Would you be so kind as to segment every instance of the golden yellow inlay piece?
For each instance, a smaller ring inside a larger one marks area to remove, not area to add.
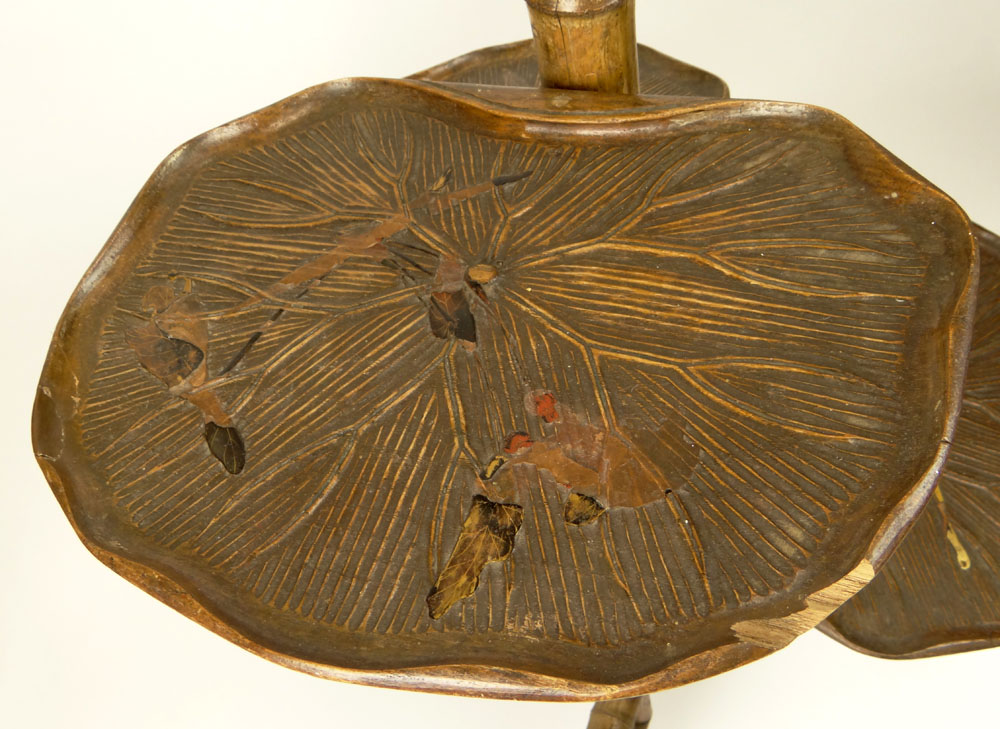
[[[472,281],[482,285],[490,282],[498,276],[498,271],[494,266],[486,264],[478,264],[468,268],[468,278]]]
[[[952,546],[956,554],[956,558],[959,566],[962,570],[968,570],[971,566],[971,560],[956,532],[949,522],[945,508],[944,494],[939,487],[936,487],[934,492],[941,512],[945,522],[946,532],[946,538]]]

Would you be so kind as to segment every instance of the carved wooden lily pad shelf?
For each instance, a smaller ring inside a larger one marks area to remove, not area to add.
[[[491,86],[526,87],[534,88],[542,85],[534,42],[527,40],[478,50],[410,76],[416,80]],[[643,95],[729,98],[729,89],[725,82],[717,76],[661,53],[639,43],[636,47],[639,71],[637,88]]]
[[[696,680],[767,655],[818,623],[872,579],[933,490],[961,404],[978,254],[968,219],[954,203],[838,115],[799,104],[730,100],[720,79],[645,48],[638,55],[648,96],[524,88],[540,72],[525,43],[477,52],[404,80],[347,80],[316,87],[208,133],[177,149],[156,171],[75,293],[59,325],[39,386],[33,428],[39,462],[77,532],[97,556],[141,587],[248,650],[317,675],[371,684],[489,696],[573,700],[630,697]],[[559,65],[544,53],[547,16],[629,35],[631,2],[539,2],[532,3],[546,83]],[[839,612],[832,625],[859,646],[894,606],[877,596]],[[593,721],[632,725],[649,719],[634,702],[596,713]],[[941,488],[955,513],[968,475],[959,465]],[[986,364],[968,397],[991,403]],[[978,325],[986,338],[995,314],[981,305]],[[957,514],[948,539],[966,528]],[[971,516],[972,531],[992,526]],[[967,467],[990,469],[971,455]]]
[[[944,654],[991,647],[1000,643],[1000,525],[1000,418],[996,415],[998,396],[997,359],[1000,295],[1000,240],[994,233],[974,224],[981,260],[974,331],[965,386],[963,411],[947,463],[936,488],[932,507],[916,522],[901,546],[862,594],[848,601],[820,626],[823,631],[857,650],[884,657],[905,658]],[[539,82],[538,64],[530,41],[480,50],[414,75],[413,78],[447,82],[533,86]],[[728,88],[723,80],[639,45],[640,91],[651,94],[728,97]]]
[[[877,655],[900,658],[943,654],[996,646],[1000,641],[1000,436],[998,361],[1000,342],[1000,238],[978,226],[975,234],[980,244],[981,262],[977,309],[962,412],[948,460],[928,507],[870,586],[835,612],[823,625],[823,631],[858,649]]]

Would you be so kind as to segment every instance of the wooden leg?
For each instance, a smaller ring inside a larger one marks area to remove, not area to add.
[[[652,717],[652,709],[649,695],[644,695],[639,697],[598,702],[593,707],[587,729],[646,729]]]

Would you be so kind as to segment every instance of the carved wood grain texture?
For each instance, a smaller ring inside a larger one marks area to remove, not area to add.
[[[826,632],[863,651],[891,657],[916,657],[989,647],[1000,643],[1000,238],[979,226],[975,229],[982,257],[974,329],[962,412],[944,471],[924,512],[871,584],[832,615],[823,627]]]
[[[575,114],[511,113],[469,96],[412,82],[363,81],[322,86],[206,135],[167,159],[70,303],[43,375],[33,430],[40,461],[75,525],[97,553],[126,561],[132,580],[167,579],[184,598],[172,604],[262,654],[323,675],[412,688],[581,699],[638,693],[703,677],[773,651],[773,636],[731,626],[780,624],[782,634],[804,631],[858,586],[859,567],[906,522],[892,519],[923,497],[954,415],[974,254],[966,219],[950,201],[897,166],[872,142],[834,115],[799,105],[701,100],[691,108]],[[479,580],[444,606],[432,594],[452,562]],[[571,494],[596,502],[577,520]],[[155,347],[137,347],[136,331],[162,337]]]
[[[527,40],[481,49],[440,64],[411,76],[411,78],[428,81],[534,88],[540,85],[539,69],[533,41]],[[647,46],[637,44],[639,71],[639,92],[644,95],[728,97],[730,92],[724,81],[713,74],[661,53]]]

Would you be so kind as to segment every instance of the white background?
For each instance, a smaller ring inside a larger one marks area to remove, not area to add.
[[[31,403],[51,331],[76,282],[156,164],[184,139],[309,86],[338,76],[403,76],[471,49],[527,37],[529,28],[522,0],[223,1],[219,0],[32,2],[3,1],[0,12],[0,239],[3,278],[0,293],[0,382],[3,388],[0,446],[0,725],[7,727],[144,727],[405,726],[411,729],[584,727],[589,706],[502,702],[444,697],[337,684],[294,673],[244,652],[162,605],[97,563],[77,540],[31,457],[28,426]],[[639,40],[723,76],[736,96],[802,101],[831,107],[849,118],[954,197],[982,224],[1000,231],[1000,2],[990,0],[639,0]],[[994,726],[1000,650],[910,662],[891,662],[861,656],[813,632],[771,658],[713,679],[654,696],[654,728],[829,728]]]

